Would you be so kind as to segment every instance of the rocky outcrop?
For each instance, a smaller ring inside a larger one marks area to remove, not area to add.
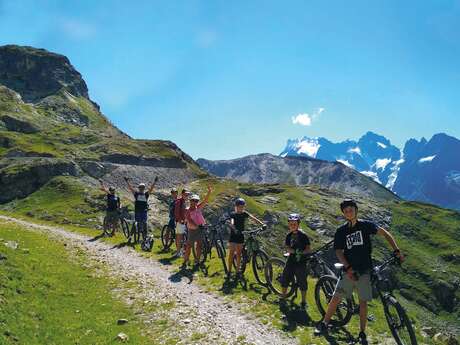
[[[108,162],[112,163],[129,165],[146,166],[156,167],[173,168],[186,168],[186,163],[183,161],[176,158],[149,157],[138,156],[116,153],[104,155],[100,158],[104,162]]]
[[[23,198],[37,190],[55,176],[64,175],[79,176],[81,172],[77,165],[70,161],[58,159],[46,158],[31,158],[13,159],[0,159],[0,203],[4,203],[19,198]]]
[[[459,287],[455,285],[445,281],[440,280],[435,282],[433,286],[433,293],[437,300],[444,310],[450,312],[454,311],[457,304],[456,293]]]
[[[12,131],[28,134],[35,133],[39,131],[39,128],[33,124],[29,122],[25,121],[22,120],[9,115],[2,115],[0,119],[4,124],[7,130]]]
[[[19,93],[24,101],[35,103],[48,96],[56,93],[63,88],[75,96],[81,96],[89,99],[87,86],[80,73],[74,69],[67,57],[44,50],[31,47],[11,45],[0,46],[0,83],[13,90]]]

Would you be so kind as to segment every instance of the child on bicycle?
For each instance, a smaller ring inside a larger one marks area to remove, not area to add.
[[[199,265],[199,259],[201,255],[202,245],[203,232],[203,228],[206,222],[202,213],[202,210],[207,203],[212,192],[211,186],[208,186],[208,190],[206,195],[204,199],[200,203],[200,198],[196,193],[190,197],[190,206],[187,210],[186,215],[186,223],[188,231],[188,235],[184,257],[183,268],[187,267],[188,262],[190,254],[192,247],[196,245],[196,251],[195,266]]]
[[[365,333],[367,322],[367,304],[372,298],[372,287],[370,277],[370,272],[372,269],[372,249],[371,236],[376,234],[385,238],[401,261],[405,259],[401,253],[392,235],[387,231],[371,222],[358,220],[358,207],[356,202],[351,199],[345,199],[340,205],[341,210],[347,222],[347,223],[337,229],[334,239],[334,249],[339,260],[344,266],[344,273],[340,278],[323,320],[318,325],[315,331],[316,336],[327,333],[330,321],[343,297],[350,298],[355,287],[358,292],[359,302],[360,328],[359,339],[361,345],[368,345],[367,337]]]
[[[242,250],[245,241],[243,232],[245,231],[245,224],[247,219],[251,219],[255,222],[265,227],[265,223],[254,216],[245,210],[246,201],[242,198],[238,198],[235,202],[235,207],[234,211],[229,215],[229,219],[231,223],[230,232],[229,242],[228,265],[228,270],[227,277],[230,278],[233,264],[233,259],[236,258],[237,277],[241,275],[240,267]]]
[[[289,231],[285,239],[285,245],[289,254],[281,279],[282,293],[282,302],[284,302],[286,297],[288,287],[295,277],[297,285],[301,293],[301,308],[305,310],[306,304],[307,278],[307,254],[311,253],[310,242],[308,237],[300,228],[300,215],[292,212],[288,217],[288,225]]]

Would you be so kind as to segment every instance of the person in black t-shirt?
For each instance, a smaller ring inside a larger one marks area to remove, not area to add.
[[[358,292],[360,307],[360,333],[359,335],[360,343],[364,345],[368,344],[367,338],[365,332],[367,321],[367,302],[372,299],[372,287],[370,279],[370,272],[373,268],[372,263],[372,248],[371,237],[376,234],[385,238],[393,249],[395,254],[403,261],[404,257],[401,253],[392,235],[387,231],[371,222],[358,220],[357,216],[358,212],[358,207],[355,201],[351,199],[347,199],[342,202],[340,206],[347,223],[339,228],[336,232],[334,240],[334,249],[339,260],[344,266],[344,272],[337,285],[333,297],[330,302],[324,318],[315,331],[317,335],[327,332],[329,323],[331,318],[336,311],[338,305],[343,297],[351,297],[354,287]]]
[[[135,216],[135,220],[141,228],[144,233],[144,238],[147,238],[145,233],[147,228],[148,210],[149,209],[148,202],[150,195],[153,191],[156,184],[158,180],[158,177],[155,177],[154,184],[153,182],[146,191],[146,186],[144,183],[140,183],[136,190],[131,184],[129,178],[125,177],[125,181],[127,182],[128,188],[134,196]]]
[[[111,236],[113,236],[118,225],[119,219],[119,212],[121,205],[120,198],[116,195],[114,186],[106,187],[103,182],[100,178],[100,189],[106,193],[106,220],[111,230]]]
[[[289,254],[287,262],[283,271],[281,279],[282,291],[282,301],[284,301],[287,292],[287,288],[294,278],[295,276],[300,292],[301,290],[301,307],[306,308],[307,274],[307,269],[306,265],[307,259],[307,254],[311,253],[310,242],[308,237],[300,228],[300,214],[293,213],[288,216],[288,222],[289,232],[286,236],[285,241],[285,245]]]
[[[246,211],[245,210],[245,200],[239,197],[235,202],[235,211],[230,214],[229,219],[231,221],[230,232],[228,255],[228,277],[230,276],[233,264],[233,258],[236,257],[236,266],[238,271],[237,274],[240,274],[240,269],[241,255],[244,243],[244,236],[243,231],[245,231],[245,224],[247,219],[251,219],[255,222],[265,227],[265,223],[263,222]]]

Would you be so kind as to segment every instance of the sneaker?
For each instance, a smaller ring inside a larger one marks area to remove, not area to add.
[[[183,270],[187,269],[187,267],[188,263],[184,261],[181,266],[182,271]]]
[[[328,333],[329,326],[322,321],[317,325],[317,326],[315,330],[314,331],[314,335],[319,336],[319,335],[323,335]]]
[[[359,337],[359,343],[362,345],[368,345],[367,337],[365,333],[362,330],[359,334],[358,339]]]

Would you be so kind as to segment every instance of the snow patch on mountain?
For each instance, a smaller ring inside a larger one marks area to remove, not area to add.
[[[435,155],[431,156],[424,157],[420,159],[419,158],[419,163],[423,163],[430,162],[437,156]]]
[[[388,178],[388,181],[386,185],[386,188],[393,190],[394,185],[397,179],[398,175],[401,165],[405,162],[404,158],[401,158],[401,159],[395,162],[394,161],[394,165],[391,169],[391,173]]]
[[[352,164],[346,160],[338,159],[337,162],[339,162],[351,168],[354,168],[353,164]]]
[[[360,173],[371,178],[375,181],[379,183],[380,185],[381,183],[381,181],[380,181],[378,176],[377,173],[376,173],[372,171],[360,171]]]
[[[354,147],[356,148],[352,148],[347,151],[350,153],[356,153],[360,155],[361,155],[361,149],[358,147]]]
[[[319,144],[317,139],[313,139],[309,140],[304,140],[302,141],[297,145],[298,149],[297,151],[300,153],[304,153],[311,157],[316,158],[317,153],[321,145]]]
[[[388,158],[383,158],[385,159],[377,159],[374,165],[375,167],[375,168],[379,169],[384,170],[389,163],[391,163],[392,160]]]

